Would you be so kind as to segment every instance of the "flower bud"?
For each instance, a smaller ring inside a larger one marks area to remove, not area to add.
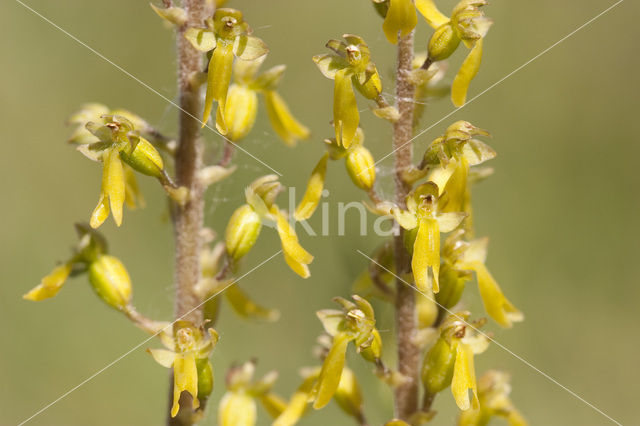
[[[452,381],[456,356],[456,351],[445,339],[441,337],[436,342],[425,357],[422,368],[422,379],[425,389],[429,394],[434,395],[448,387]]]
[[[127,150],[120,151],[120,156],[124,162],[140,173],[158,178],[163,177],[163,160],[156,148],[148,141],[142,137],[132,136],[133,142],[132,147],[128,153]]]
[[[428,44],[428,52],[429,58],[433,61],[441,61],[450,57],[458,47],[461,40],[456,34],[454,29],[451,23],[448,23],[437,28],[431,37]]]
[[[130,278],[124,266],[120,260],[110,255],[101,255],[95,261],[90,264],[88,272],[89,276],[89,281],[100,298],[106,303],[112,307],[119,310],[123,309],[131,301],[131,283]]]
[[[196,359],[196,365],[198,376],[198,398],[202,400],[207,398],[211,393],[213,389],[214,382],[214,378],[210,361],[206,358],[202,359]]]
[[[366,360],[370,362],[374,363],[381,358],[382,354],[382,342],[380,334],[377,329],[374,328],[371,333],[373,338],[369,346],[365,348],[360,351],[360,355]]]
[[[368,99],[375,99],[379,96],[382,91],[382,85],[381,80],[376,68],[373,64],[369,64],[368,68],[372,68],[372,70],[366,72],[366,76],[364,82],[360,82],[360,81],[355,74],[352,78],[355,87],[362,95]]]
[[[447,309],[449,309],[456,305],[459,301],[465,288],[465,283],[469,278],[469,274],[456,270],[446,265],[441,269],[439,274],[440,290],[436,297],[437,303]]]
[[[235,260],[239,259],[249,252],[255,243],[259,235],[261,228],[260,216],[255,212],[251,206],[245,204],[237,209],[233,214],[226,228],[225,239],[227,251],[230,257]]]
[[[345,165],[353,183],[361,189],[368,190],[373,187],[375,180],[375,169],[373,156],[371,154],[367,149],[360,145],[361,146],[354,146],[347,155]]]
[[[385,19],[383,25],[383,30],[387,38],[392,44],[396,44],[398,40],[398,32],[402,38],[403,37],[410,33],[415,27],[417,23],[417,16],[414,3],[410,0],[390,0],[388,8],[385,15]]]
[[[253,127],[256,119],[258,101],[256,92],[246,87],[234,84],[229,87],[227,97],[227,101],[225,107],[225,118],[228,129],[227,137],[233,141],[238,141],[246,137]]]

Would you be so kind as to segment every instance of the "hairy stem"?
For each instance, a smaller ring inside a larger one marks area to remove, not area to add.
[[[397,387],[395,391],[395,404],[396,416],[406,421],[418,410],[418,379],[420,350],[416,343],[417,322],[415,310],[415,297],[414,290],[399,279],[396,282],[396,322],[398,350],[398,371],[407,377],[407,382]],[[407,142],[411,139],[413,130],[414,88],[409,78],[412,67],[414,34],[412,32],[406,36],[399,39],[398,46],[396,94],[397,101],[396,105],[401,117],[394,123],[393,138],[396,197],[396,201],[403,209],[405,206],[405,198],[411,187],[403,179],[404,171],[412,167],[412,144]],[[402,277],[410,272],[410,257],[404,246],[403,239],[403,231],[394,239],[394,252],[396,269],[398,276]]]
[[[212,12],[204,0],[183,0],[182,5],[186,11],[188,18],[187,23],[176,31],[177,45],[178,79],[179,103],[181,110],[179,118],[179,133],[178,146],[175,154],[176,184],[189,188],[189,201],[183,206],[176,206],[173,217],[175,246],[175,318],[192,322],[195,326],[200,326],[203,320],[202,309],[198,307],[200,300],[193,290],[199,279],[199,256],[202,243],[201,239],[204,213],[203,188],[196,175],[202,165],[203,145],[200,133],[200,123],[193,117],[199,117],[202,112],[202,104],[198,86],[194,85],[192,76],[203,69],[203,56],[184,38],[184,31],[189,27],[202,25],[204,21]],[[191,405],[190,396],[184,391],[181,400],[181,409],[179,415],[174,418],[168,417],[168,425],[192,425],[195,421],[195,414],[189,409]]]

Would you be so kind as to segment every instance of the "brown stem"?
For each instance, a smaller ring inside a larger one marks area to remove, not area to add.
[[[395,389],[395,403],[396,417],[407,421],[418,410],[418,379],[420,350],[416,342],[417,323],[415,309],[415,297],[414,290],[399,279],[396,282],[396,322],[398,346],[398,371],[406,377],[407,381]],[[396,197],[396,201],[400,207],[405,208],[405,198],[411,188],[403,178],[403,171],[412,166],[412,145],[408,142],[412,136],[414,102],[414,87],[410,80],[410,74],[412,69],[414,32],[412,32],[406,36],[399,39],[398,46],[396,100],[396,106],[401,116],[394,124],[393,138]],[[397,274],[401,277],[410,272],[410,257],[404,246],[403,239],[403,231],[394,240],[394,255]]]
[[[122,312],[139,328],[149,334],[154,335],[158,334],[165,327],[167,323],[158,322],[151,319],[143,315],[136,310],[134,306],[129,305],[124,308]]]
[[[200,326],[203,320],[202,309],[198,307],[200,300],[193,290],[199,279],[199,256],[202,243],[201,239],[204,211],[203,188],[196,175],[202,164],[203,147],[200,132],[200,122],[193,117],[199,117],[202,113],[202,103],[198,87],[192,84],[192,76],[203,68],[203,55],[191,46],[184,36],[186,28],[201,26],[204,21],[212,12],[204,0],[183,0],[182,5],[187,13],[187,22],[176,30],[177,47],[179,104],[181,109],[179,120],[179,134],[178,145],[175,156],[176,174],[176,183],[189,189],[189,201],[183,206],[176,206],[173,217],[175,246],[175,318],[192,322],[196,326]],[[183,391],[180,414],[174,418],[168,417],[168,425],[191,425],[195,422],[197,414],[190,409],[190,396]]]
[[[222,155],[219,161],[218,165],[223,167],[227,167],[230,163],[233,158],[233,155],[235,151],[235,145],[229,142],[225,142],[224,144],[223,151]]]

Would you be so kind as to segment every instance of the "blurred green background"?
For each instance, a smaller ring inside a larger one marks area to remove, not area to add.
[[[478,234],[491,236],[488,265],[508,296],[526,314],[526,321],[506,331],[489,324],[500,342],[623,424],[638,424],[637,401],[640,380],[637,303],[640,269],[635,265],[640,249],[637,115],[639,106],[637,2],[626,1],[414,141],[419,153],[454,120],[465,119],[492,132],[496,174],[476,189],[474,201]],[[64,120],[84,102],[96,101],[133,110],[167,133],[175,131],[176,109],[16,2],[1,1],[0,127],[3,141],[0,168],[3,189],[0,232],[0,260],[4,284],[0,288],[0,424],[17,424],[141,342],[146,337],[96,298],[83,277],[72,280],[55,299],[36,304],[20,299],[57,262],[65,259],[76,240],[72,223],[87,220],[99,194],[100,169],[65,144],[70,131]],[[385,39],[370,1],[231,0],[271,49],[266,65],[288,64],[281,92],[297,116],[314,131],[311,139],[291,151],[277,140],[263,114],[243,147],[282,172],[285,185],[302,185],[323,149],[322,139],[330,135],[332,83],[318,73],[310,57],[324,51],[325,40],[347,32],[364,35],[391,93],[395,50]],[[241,281],[241,286],[263,304],[281,309],[281,321],[271,324],[248,324],[226,309],[217,327],[222,337],[213,357],[217,380],[214,402],[222,395],[224,371],[232,363],[257,357],[259,375],[276,368],[281,374],[276,390],[288,396],[298,384],[297,368],[315,364],[311,348],[321,328],[313,311],[332,306],[331,297],[350,294],[351,282],[367,263],[355,250],[372,251],[381,239],[375,236],[359,237],[356,225],[343,236],[301,236],[303,245],[316,256],[310,280],[302,281],[278,257]],[[27,0],[29,5],[170,99],[175,97],[174,33],[166,29],[144,1]],[[167,373],[142,349],[160,346],[155,340],[143,346],[32,420],[32,425],[162,425],[166,411]],[[612,1],[543,1],[496,1],[485,10],[496,22],[487,39],[482,69],[471,87],[473,97],[611,5]],[[172,235],[161,190],[151,179],[141,179],[148,208],[125,212],[124,226],[117,230],[110,219],[103,228],[113,253],[124,260],[133,279],[135,305],[150,317],[169,318],[172,310]],[[496,367],[512,372],[514,400],[533,425],[609,425],[608,420],[495,345],[476,360],[478,371]],[[242,200],[242,187],[268,170],[241,152],[235,158],[240,170],[231,179],[208,193],[207,223],[219,230]],[[360,358],[349,357],[350,365],[360,374],[370,424],[380,424],[391,417],[390,394]],[[328,183],[332,213],[338,202],[364,198],[349,181],[342,164],[330,164]],[[370,150],[379,158],[389,152],[389,126],[364,111],[362,120]],[[275,233],[267,228],[244,265],[245,272],[279,248]],[[332,404],[320,413],[311,413],[301,425],[351,424]],[[435,424],[453,424],[456,412],[448,390],[437,399]],[[454,109],[448,99],[428,106],[423,128]],[[377,303],[382,338],[391,338],[391,310]],[[378,177],[383,193],[391,188],[390,158],[381,164]],[[476,287],[470,284],[466,305],[481,313]],[[421,20],[416,43],[425,47],[429,31]],[[214,424],[217,408],[214,403],[204,424]],[[221,140],[206,130],[207,143],[216,146]],[[455,70],[463,55],[459,51],[451,62]],[[442,0],[442,10],[449,10],[454,2]]]

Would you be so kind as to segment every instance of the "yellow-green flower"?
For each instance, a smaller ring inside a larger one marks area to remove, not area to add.
[[[227,252],[230,257],[236,261],[246,254],[254,245],[260,232],[263,220],[275,224],[281,242],[285,260],[291,269],[303,278],[308,278],[310,274],[308,266],[313,260],[313,256],[300,245],[294,229],[289,222],[288,216],[275,205],[275,198],[284,187],[278,182],[278,177],[274,175],[267,175],[257,179],[246,189],[245,194],[247,203],[237,209],[228,223],[225,235]]]
[[[458,107],[462,106],[466,101],[467,90],[471,81],[478,72],[482,57],[483,41],[493,21],[486,17],[479,8],[489,3],[485,0],[462,0],[454,8],[450,18],[441,13],[432,0],[415,0],[415,5],[435,31],[429,42],[429,63],[446,59],[454,53],[461,41],[470,51],[453,81],[451,92],[451,98],[454,105]]]
[[[208,67],[207,86],[203,116],[203,128],[207,123],[213,107],[213,102],[217,101],[216,128],[221,134],[226,135],[229,130],[225,115],[227,96],[232,74],[233,58],[250,61],[260,58],[268,53],[268,49],[262,40],[250,35],[251,31],[249,26],[243,19],[242,13],[236,9],[226,8],[218,8],[212,17],[206,20],[206,28],[188,28],[184,34],[187,40],[198,50],[202,52],[212,52]]]
[[[462,231],[451,235],[445,243],[443,250],[443,256],[444,260],[443,269],[449,271],[452,275],[448,279],[458,280],[462,279],[462,283],[456,284],[450,284],[446,287],[457,285],[464,285],[464,281],[468,280],[472,272],[476,274],[480,294],[487,314],[503,327],[509,328],[516,322],[522,321],[524,316],[504,295],[498,284],[485,265],[487,253],[488,238],[484,238],[467,241],[462,240]],[[457,300],[450,301],[446,304],[457,303]],[[459,294],[453,297],[459,300]],[[454,291],[448,288],[447,293]],[[460,288],[456,293],[462,292]]]
[[[440,189],[439,209],[444,212],[452,212],[461,211],[468,214],[464,224],[465,229],[470,233],[472,229],[472,215],[471,196],[469,186],[472,179],[470,167],[479,165],[495,157],[496,153],[492,148],[474,137],[477,136],[490,136],[487,131],[476,127],[465,121],[458,121],[449,126],[443,136],[434,140],[425,153],[420,168],[431,169],[428,179],[436,183]]]
[[[136,181],[130,168],[142,174],[154,177],[159,180],[170,194],[179,192],[179,188],[175,188],[165,171],[162,158],[156,148],[136,131],[133,122],[124,116],[116,115],[103,115],[98,122],[90,121],[85,124],[85,128],[94,139],[84,136],[80,136],[78,150],[90,159],[103,163],[103,174],[99,201],[91,216],[90,225],[94,228],[98,228],[111,213],[117,225],[121,226],[123,214],[123,206],[125,202],[130,206],[135,206],[137,200],[141,199]]]
[[[483,426],[488,424],[492,417],[500,417],[506,420],[509,426],[527,426],[527,422],[511,401],[509,397],[511,390],[508,374],[494,370],[488,370],[478,381],[478,389],[479,407],[477,408],[461,412],[458,421],[458,426]]]
[[[334,339],[324,361],[316,383],[312,391],[314,399],[313,408],[319,409],[325,406],[334,396],[339,387],[345,363],[346,352],[349,342],[353,341],[358,351],[367,359],[372,361],[379,360],[381,355],[381,344],[378,333],[375,327],[375,318],[373,309],[369,302],[354,294],[352,302],[340,297],[333,299],[342,306],[343,310],[323,310],[316,312],[326,332]]]
[[[98,232],[83,224],[76,224],[79,241],[73,249],[73,255],[61,265],[57,266],[53,271],[42,279],[40,284],[23,296],[25,300],[40,301],[53,297],[57,294],[70,276],[87,272],[90,283],[98,296],[107,304],[117,310],[123,310],[129,306],[132,292],[130,277],[123,263],[117,258],[107,254],[107,245],[105,240]]]
[[[473,355],[484,352],[487,348],[489,341],[484,335],[476,333],[469,328],[467,320],[470,313],[456,313],[447,318],[441,327],[441,335],[425,357],[422,369],[422,380],[427,394],[434,395],[450,386],[454,398],[459,409],[463,411],[479,407]],[[473,399],[469,400],[469,391],[472,392]],[[473,326],[477,329],[482,323]]]
[[[265,55],[251,61],[238,61],[234,67],[234,82],[229,89],[225,111],[225,115],[229,130],[227,137],[233,141],[238,141],[247,135],[254,125],[257,111],[257,94],[263,94],[269,119],[276,133],[288,146],[294,146],[299,139],[305,139],[309,137],[309,130],[294,118],[285,102],[276,90],[286,68],[283,64],[276,66],[260,74],[256,73],[266,57]]]
[[[218,425],[223,426],[253,426],[256,422],[257,400],[261,402],[273,417],[278,417],[284,408],[284,401],[280,402],[281,398],[272,392],[272,388],[278,376],[276,371],[272,371],[259,380],[252,381],[255,370],[255,362],[250,361],[238,366],[232,367],[226,377],[227,392],[223,396],[219,404],[218,417]],[[277,401],[274,413],[273,401]]]
[[[343,38],[347,41],[331,40],[325,45],[335,53],[313,56],[314,61],[324,76],[334,80],[334,93],[333,116],[337,144],[348,148],[355,137],[359,122],[359,114],[353,86],[368,99],[375,99],[380,95],[382,88],[380,77],[374,63],[370,59],[370,51],[367,45],[361,37],[350,34],[344,34]]]
[[[170,416],[175,417],[178,413],[180,407],[179,403],[180,395],[184,390],[192,396],[193,402],[192,408],[196,409],[200,406],[199,395],[199,374],[197,365],[199,360],[207,360],[218,340],[218,335],[213,329],[209,328],[206,335],[202,330],[195,327],[190,323],[183,321],[178,321],[174,326],[174,337],[169,337],[161,334],[163,344],[169,349],[148,349],[148,351],[159,364],[167,368],[173,368],[174,385],[173,394],[173,403]]]
[[[78,234],[79,241],[73,249],[73,255],[62,264],[54,268],[53,271],[43,278],[39,284],[22,297],[27,300],[39,301],[54,297],[60,290],[70,276],[74,273],[86,272],[90,264],[95,261],[107,251],[107,245],[105,239],[96,231],[83,224],[76,224],[76,230]]]
[[[438,208],[438,199],[439,193],[438,186],[432,182],[427,182],[414,189],[406,198],[406,210],[395,207],[390,210],[400,226],[410,232],[405,232],[405,243],[412,254],[412,270],[416,286],[421,291],[432,291],[437,294],[439,290],[440,251],[440,233],[451,232],[460,225],[466,214],[462,212],[441,212]]]

